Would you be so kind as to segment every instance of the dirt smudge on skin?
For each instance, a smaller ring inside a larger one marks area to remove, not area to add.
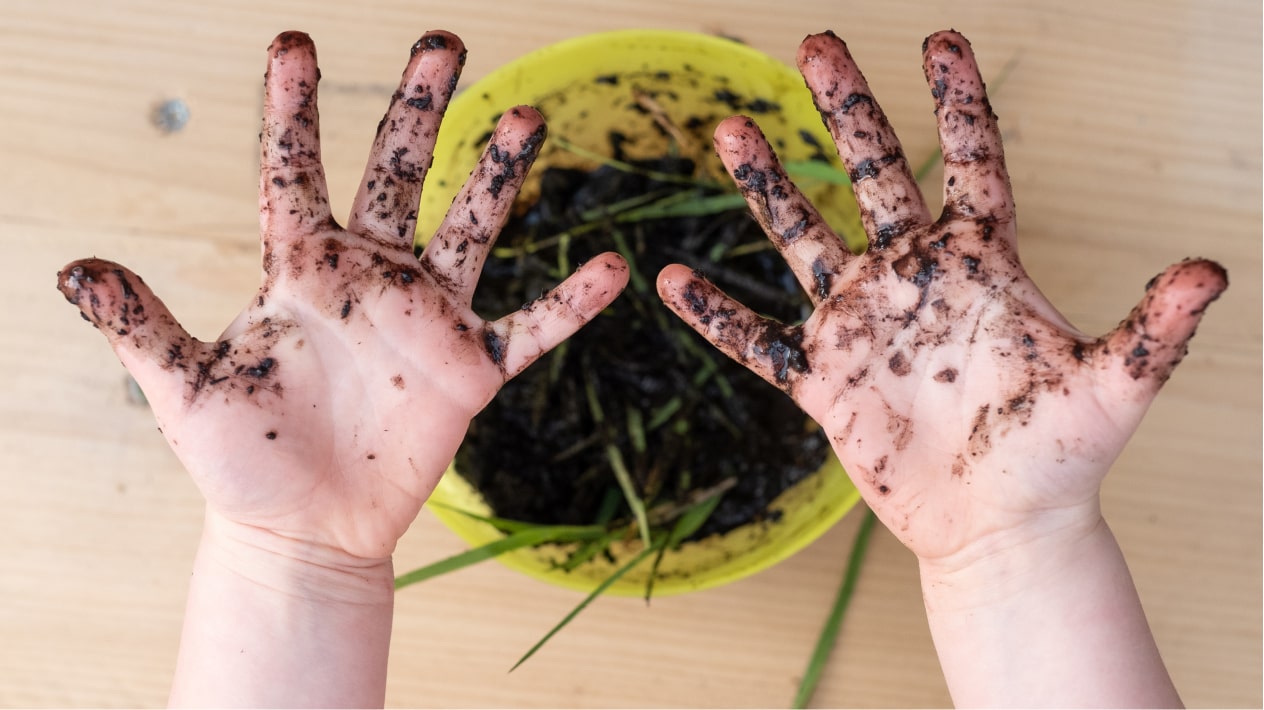
[[[499,171],[493,171],[487,186],[487,192],[498,200],[505,185],[519,177],[534,160],[545,137],[547,128],[541,123],[522,144],[516,153],[494,142],[488,146],[488,155],[493,163],[499,166]],[[514,116],[521,116],[517,109],[513,109]]]
[[[914,434],[913,424],[910,417],[900,414],[894,410],[889,403],[883,400],[883,404],[887,420],[886,430],[891,437],[892,445],[897,452],[906,449],[911,441]]]
[[[775,323],[768,322],[754,344],[756,355],[766,356],[770,361],[774,377],[778,385],[788,386],[791,372],[802,374],[810,371],[808,356],[802,345],[802,331],[797,328],[791,328]]]
[[[911,364],[902,351],[898,351],[888,359],[888,365],[890,370],[896,375],[902,377],[906,376],[911,373],[912,369]]]
[[[482,339],[485,351],[495,364],[503,370],[504,366],[504,359],[507,342],[492,329],[489,324],[484,330]]]
[[[988,420],[992,404],[988,403],[980,406],[977,410],[972,422],[970,433],[967,439],[969,456],[977,457],[987,453],[991,447],[991,428]]]
[[[819,257],[812,262],[812,270],[813,280],[815,287],[815,293],[818,299],[825,299],[830,295],[832,288],[832,284],[835,274],[831,267]]]

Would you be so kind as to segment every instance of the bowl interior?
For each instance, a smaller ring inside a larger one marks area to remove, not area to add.
[[[547,118],[551,141],[546,141],[519,199],[529,205],[538,193],[538,177],[545,166],[596,167],[584,152],[611,156],[613,131],[626,157],[661,158],[672,142],[698,159],[716,180],[729,180],[711,146],[711,134],[719,120],[738,113],[754,118],[785,163],[822,159],[842,171],[834,148],[799,74],[794,69],[744,45],[722,38],[683,32],[634,30],[591,35],[552,45],[499,68],[454,98],[445,117],[418,214],[418,236],[424,242],[438,226],[457,191],[470,174],[501,113],[518,104],[534,105]],[[682,547],[662,558],[654,590],[658,596],[713,587],[750,575],[788,557],[826,531],[860,499],[839,463],[831,456],[823,468],[783,493],[771,506],[782,514],[775,522],[759,522]],[[556,568],[568,550],[548,546],[510,552],[497,558],[511,568],[561,586],[590,592],[641,547],[634,542],[613,548],[615,562],[600,557],[568,573]],[[448,509],[455,508],[481,514],[491,512],[476,491],[450,468],[431,497],[433,513],[471,545],[482,545],[504,536],[495,528]],[[864,244],[850,187],[823,180],[799,180],[800,187],[850,245]],[[610,587],[607,594],[643,595],[650,565],[648,560]],[[673,139],[645,106],[661,108],[677,131]],[[559,149],[559,136],[580,150]]]

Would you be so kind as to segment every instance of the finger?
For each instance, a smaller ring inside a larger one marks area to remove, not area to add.
[[[503,370],[507,379],[516,375],[545,353],[576,332],[609,305],[622,291],[628,282],[629,270],[626,261],[616,253],[604,253],[587,262],[559,285],[518,311],[485,326],[484,343],[489,355]]]
[[[671,265],[661,271],[657,280],[658,291],[665,304],[690,326],[724,353],[773,385],[788,391],[799,376],[809,371],[807,361],[801,346],[802,331],[762,317],[727,295],[696,272],[681,265]]]
[[[892,239],[912,229],[930,224],[931,217],[900,144],[886,116],[873,97],[865,79],[852,58],[844,42],[831,32],[806,37],[799,49],[797,63],[850,176],[861,214],[862,221],[873,248],[884,249]]]
[[[519,189],[544,140],[546,129],[542,116],[533,108],[519,105],[503,114],[486,149],[470,177],[457,195],[438,229],[422,254],[421,262],[441,285],[447,286],[462,304],[469,304],[488,252],[506,220]]]
[[[332,225],[324,171],[321,163],[317,106],[317,82],[319,78],[314,43],[305,33],[285,31],[275,39],[269,49],[269,61],[265,81],[263,126],[261,137],[260,204],[261,231],[265,239],[306,236]]]
[[[1003,221],[1013,220],[1014,207],[997,118],[993,112],[974,56],[968,41],[957,32],[947,31],[931,35],[923,42],[924,71],[935,101],[939,135],[945,166],[944,210],[946,215],[969,217],[990,217]]]
[[[412,54],[400,84],[379,126],[362,182],[354,202],[348,230],[360,234],[367,234],[411,250],[416,224],[416,212],[425,175],[431,165],[437,132],[465,60],[466,50],[460,39],[447,32],[433,31],[427,33],[412,46]]]
[[[205,346],[189,335],[143,281],[128,269],[112,262],[96,259],[86,259],[69,264],[58,273],[58,288],[69,302],[79,307],[82,317],[103,333],[119,358],[152,403],[159,403],[164,396],[175,396],[182,393],[190,363],[196,362]]]
[[[715,130],[715,145],[720,158],[734,178],[757,219],[814,303],[818,303],[830,295],[837,275],[851,255],[840,238],[832,231],[815,208],[790,180],[760,129],[748,118],[736,116],[725,120]]]
[[[1227,274],[1219,264],[1208,260],[1192,259],[1173,265],[1157,276],[1148,284],[1145,295],[1124,321],[1103,339],[1099,347],[1103,370],[1127,372],[1127,386],[1147,401],[1163,385],[1187,352],[1187,345],[1208,306],[1228,287]]]

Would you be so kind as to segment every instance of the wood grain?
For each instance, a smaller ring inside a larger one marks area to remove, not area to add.
[[[4,2],[0,36],[0,238],[9,271],[0,281],[0,471],[4,506],[0,526],[0,704],[8,706],[148,706],[164,704],[202,508],[200,498],[162,441],[147,410],[127,400],[123,371],[105,345],[54,292],[54,272],[68,260],[93,254],[125,262],[142,274],[194,334],[211,339],[235,314],[257,284],[256,165],[263,50],[277,31],[302,28],[315,36],[321,55],[324,152],[335,214],[346,213],[375,127],[414,39],[429,27],[454,30],[472,50],[464,84],[517,56],[562,38],[608,29],[655,26],[729,34],[788,62],[804,34],[831,27],[846,39],[911,155],[924,155],[935,146],[931,102],[919,69],[921,38],[950,26],[969,36],[988,76],[1016,58],[1016,69],[993,100],[1007,138],[1025,263],[1051,300],[1086,332],[1105,332],[1127,313],[1148,278],[1185,255],[1211,256],[1228,266],[1232,287],[1211,310],[1188,357],[1115,467],[1105,489],[1106,512],[1126,551],[1161,647],[1188,705],[1261,705],[1261,10],[1257,3],[1184,1],[875,3],[625,0],[516,2],[191,2],[59,0],[40,3]],[[716,591],[653,602],[604,598],[523,668],[507,676],[511,662],[578,599],[490,564],[408,590],[399,596],[388,695],[393,706],[779,706],[788,703],[835,589],[856,521],[850,517],[805,551],[770,571]],[[824,706],[939,706],[949,703],[925,625],[914,559],[880,531],[816,702]],[[461,549],[456,538],[424,513],[401,544],[396,567],[405,569]],[[167,136],[149,122],[153,107],[170,97],[187,101],[192,117],[185,129]]]

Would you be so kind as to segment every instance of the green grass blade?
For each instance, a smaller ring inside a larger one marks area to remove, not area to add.
[[[674,397],[653,412],[650,421],[644,426],[649,430],[653,431],[668,421],[682,406],[682,400],[678,397]]]
[[[649,556],[657,552],[657,547],[645,549],[625,565],[614,572],[608,577],[556,625],[510,668],[510,673],[521,665],[539,650],[542,646],[571,621],[586,607],[619,579]]]
[[[586,562],[590,560],[616,540],[623,536],[624,530],[619,529],[608,531],[602,536],[584,543],[565,560],[559,567],[563,570],[569,572]],[[605,528],[613,518],[623,497],[620,488],[609,488],[603,498],[594,525]]]
[[[560,136],[553,136],[548,139],[560,149],[564,150],[623,172],[641,175],[662,182],[668,182],[696,186],[711,186],[708,182],[688,176],[661,172],[642,168],[595,152],[579,146]]]
[[[914,178],[918,183],[922,182],[941,161],[942,157],[942,150],[938,146],[931,153],[919,166],[914,173]]]
[[[837,639],[843,617],[852,596],[867,549],[867,544],[876,520],[872,511],[866,508],[850,553],[843,579],[832,608],[815,647],[791,707],[797,709],[806,708],[818,684],[822,672]]]
[[[673,194],[679,193],[666,190],[660,190],[637,195],[596,208],[583,211],[578,215],[583,222],[593,222],[616,216],[620,213],[655,202]]]
[[[614,444],[608,444],[606,448],[607,457],[630,508],[634,514],[642,541],[645,548],[649,549],[651,545],[649,524],[644,503],[637,493],[620,451]]]
[[[539,526],[519,531],[487,544],[444,559],[397,577],[394,588],[398,589],[487,560],[516,549],[548,543],[573,542],[593,539],[604,534],[604,530],[594,526]]]
[[[688,509],[677,521],[668,538],[667,547],[673,549],[695,532],[706,522],[717,506],[727,488],[720,490]]]
[[[454,512],[477,521],[486,523],[505,533],[514,533],[530,529],[535,529],[548,526],[496,517],[477,514],[448,504],[436,501],[429,501],[430,505]]]
[[[568,572],[572,571],[592,559],[615,542],[624,537],[626,533],[626,527],[606,532],[603,536],[585,542],[562,563],[558,568]]]
[[[648,605],[651,598],[657,571],[663,557],[668,550],[673,549],[700,528],[712,514],[722,497],[724,490],[720,490],[686,510],[676,522],[654,560],[646,585],[645,599]]]
[[[619,214],[614,218],[618,222],[637,222],[652,219],[707,216],[747,207],[745,200],[741,194],[728,192],[719,194],[697,196],[693,199],[674,199],[670,197],[638,208],[628,210]]]
[[[845,170],[830,164],[816,160],[805,160],[803,161],[792,161],[784,163],[784,168],[789,176],[793,179],[807,178],[838,185],[850,185],[851,181]]]
[[[651,289],[649,283],[637,267],[637,260],[633,251],[629,246],[623,233],[617,229],[611,229],[610,234],[617,251],[627,263],[629,268],[629,280],[634,289],[640,293],[649,293]]]

